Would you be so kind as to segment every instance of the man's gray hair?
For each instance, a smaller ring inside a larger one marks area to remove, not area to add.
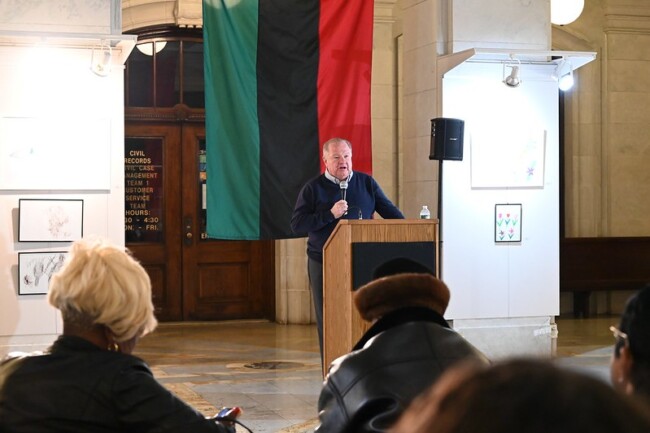
[[[340,143],[345,143],[351,150],[352,148],[352,144],[347,140],[343,138],[336,137],[328,140],[323,144],[323,154],[324,156],[326,152],[329,152],[329,148],[331,144]]]

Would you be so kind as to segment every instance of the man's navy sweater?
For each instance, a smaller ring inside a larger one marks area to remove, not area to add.
[[[342,199],[342,192],[339,185],[327,179],[323,173],[307,183],[302,189],[297,200],[293,213],[291,223],[292,230],[297,234],[308,234],[308,242],[307,251],[308,257],[322,263],[322,248],[338,222],[330,210],[336,202]],[[371,219],[376,211],[383,219],[403,219],[404,215],[386,196],[377,183],[370,175],[355,171],[349,181],[346,196],[348,204],[348,213],[341,218],[348,219]]]

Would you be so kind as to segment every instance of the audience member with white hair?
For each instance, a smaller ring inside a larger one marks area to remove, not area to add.
[[[229,419],[222,422],[204,416],[175,396],[158,382],[145,362],[131,354],[139,338],[154,330],[157,324],[154,314],[150,280],[145,270],[127,251],[102,240],[82,241],[73,244],[68,258],[62,269],[52,277],[48,299],[51,305],[60,310],[63,321],[63,333],[45,353],[9,357],[0,365],[0,431],[23,432],[142,432],[235,432],[234,425]]]

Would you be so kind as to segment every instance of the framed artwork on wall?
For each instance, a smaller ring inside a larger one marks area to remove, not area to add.
[[[84,119],[75,123],[75,127],[70,129],[70,119],[53,116],[43,117],[0,117],[0,190],[111,190],[111,123],[109,119]]]
[[[531,128],[527,129],[503,123],[503,125],[497,125],[491,124],[483,128],[477,127],[471,142],[471,184],[473,188],[503,188],[507,187],[526,188],[543,188],[544,182],[546,151],[546,130]],[[505,135],[502,131],[508,131]]]
[[[522,204],[495,204],[495,243],[508,242],[521,242],[522,236]]]
[[[62,199],[58,200],[44,199],[19,199],[18,242],[70,242],[83,238],[83,199]]]
[[[34,295],[45,294],[49,291],[50,281],[52,277],[62,266],[68,254],[66,251],[50,251],[46,252],[32,252],[18,253],[18,295]]]

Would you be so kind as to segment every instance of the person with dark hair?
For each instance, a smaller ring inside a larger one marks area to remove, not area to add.
[[[650,433],[650,415],[644,407],[628,396],[622,395],[600,380],[576,371],[561,369],[549,361],[526,359],[512,359],[488,367],[462,366],[448,370],[437,383],[415,400],[389,433],[574,433],[578,432],[601,433]]]
[[[384,263],[374,271],[373,280],[357,290],[354,295],[355,305],[363,319],[373,324],[349,353],[333,361],[323,385],[318,403],[320,425],[315,430],[319,433],[357,433],[386,431],[398,418],[414,397],[434,383],[444,370],[461,361],[471,361],[483,364],[488,360],[460,335],[451,329],[443,317],[450,298],[450,292],[446,285],[434,276],[429,268],[410,259],[398,258]]]
[[[616,339],[614,350],[611,360],[610,369],[612,384],[618,389],[628,394],[633,394],[644,397],[646,402],[650,403],[650,284],[649,283],[629,299],[620,320],[619,328],[610,327]]]
[[[389,199],[372,176],[358,171],[352,172],[352,145],[348,140],[341,138],[332,138],[323,144],[322,157],[325,167],[325,172],[311,180],[301,189],[292,214],[291,227],[294,233],[308,236],[307,249],[308,264],[307,269],[316,319],[321,357],[323,359],[323,247],[340,219],[372,219],[376,211],[384,219],[403,219],[404,215]]]

